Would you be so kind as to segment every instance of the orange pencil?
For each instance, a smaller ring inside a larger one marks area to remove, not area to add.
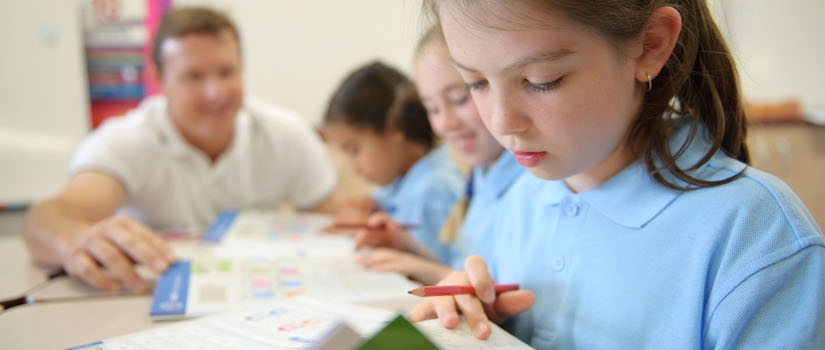
[[[365,224],[347,223],[339,223],[330,226],[330,228],[335,229],[369,229],[376,230],[381,229],[386,225],[380,225],[374,226]],[[413,229],[417,227],[417,224],[412,224],[406,223],[408,224],[401,224],[400,227],[404,229]]]
[[[461,294],[475,294],[475,291],[473,287],[468,285],[455,285],[451,286],[424,286],[416,288],[407,292],[410,294],[421,297],[454,295]],[[501,293],[507,291],[519,290],[519,284],[496,284],[494,287],[496,293]]]

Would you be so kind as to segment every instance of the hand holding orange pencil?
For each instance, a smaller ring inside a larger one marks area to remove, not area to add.
[[[442,295],[434,298],[426,298],[409,312],[408,316],[411,322],[418,322],[437,317],[446,328],[455,328],[460,322],[459,312],[465,317],[476,337],[480,339],[486,339],[491,333],[490,321],[497,323],[502,322],[509,317],[523,312],[532,307],[535,301],[535,295],[530,290],[519,290],[519,286],[515,284],[505,285],[498,285],[489,273],[486,263],[481,257],[474,255],[466,258],[463,271],[455,270],[447,275],[435,288],[446,287],[448,289],[430,289],[426,286],[421,289],[411,291],[417,294],[432,295]]]

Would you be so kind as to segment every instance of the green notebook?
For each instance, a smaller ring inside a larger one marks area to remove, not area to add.
[[[437,350],[438,348],[423,334],[405,318],[399,315],[379,332],[355,349],[362,350],[374,350],[395,349],[402,350],[406,349],[425,350]]]

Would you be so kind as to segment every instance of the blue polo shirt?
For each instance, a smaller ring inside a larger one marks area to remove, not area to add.
[[[581,193],[572,193],[563,181],[547,181],[524,175],[505,196],[497,225],[490,267],[497,280],[505,283],[516,282],[535,293],[537,302],[530,310],[505,322],[505,328],[538,349],[562,348],[608,349],[825,349],[825,244],[819,227],[796,195],[778,178],[749,167],[743,176],[727,184],[683,192],[670,189],[652,180],[640,160],[597,187]],[[725,180],[746,167],[720,150],[710,161],[690,174],[706,180]],[[697,163],[709,146],[703,127],[692,144],[677,161],[683,169]],[[671,149],[678,150],[688,128],[683,127],[671,139]]]
[[[510,151],[504,151],[488,170],[481,167],[473,167],[471,175],[470,198],[468,207],[458,235],[453,243],[453,251],[450,266],[456,269],[463,269],[465,259],[470,255],[478,255],[487,260],[490,256],[492,248],[491,243],[493,231],[493,223],[495,216],[491,213],[496,213],[504,195],[517,178],[527,173],[526,169],[518,164]]]
[[[420,159],[402,176],[396,179],[388,185],[374,189],[371,196],[379,205],[381,209],[391,215],[395,221],[406,224],[417,224],[415,228],[409,230],[413,237],[427,247],[442,262],[449,262],[450,252],[450,247],[438,241],[439,231],[453,205],[462,194],[464,185],[464,180],[459,170],[450,157],[449,151],[446,147],[442,146],[435,149]]]

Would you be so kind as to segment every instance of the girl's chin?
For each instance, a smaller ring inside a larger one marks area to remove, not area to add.
[[[542,166],[535,166],[533,167],[525,167],[529,172],[536,177],[546,180],[558,180],[566,178],[567,176],[551,169],[547,169]]]

